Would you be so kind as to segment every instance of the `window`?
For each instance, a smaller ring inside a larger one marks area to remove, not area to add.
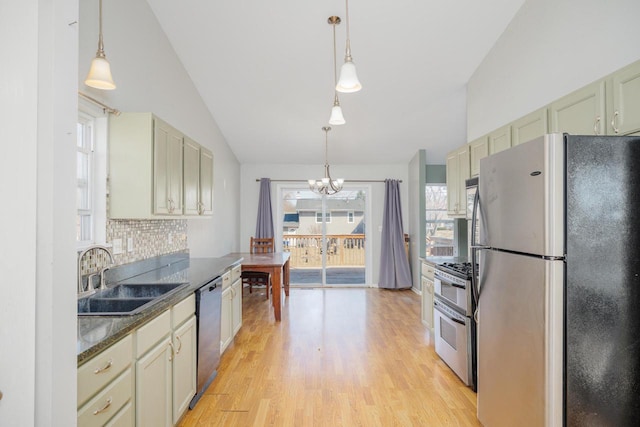
[[[77,199],[76,236],[78,249],[94,243],[106,244],[106,203],[107,137],[108,119],[103,109],[84,99],[80,96],[78,100],[77,141],[76,194]]]
[[[322,223],[322,212],[318,212],[317,210],[316,215],[316,223]],[[325,215],[325,219],[326,223],[331,223],[331,213],[329,210]]]
[[[354,223],[354,212],[352,211],[348,211],[347,216],[347,222],[350,223]]]
[[[445,184],[427,184],[425,188],[426,224],[426,256],[452,256],[454,247],[454,220],[447,217],[447,189]]]
[[[77,128],[77,209],[76,236],[78,243],[83,244],[93,243],[94,239],[94,224],[93,203],[94,193],[93,189],[94,181],[93,171],[94,159],[94,148],[95,132],[94,119],[86,114],[79,113]]]

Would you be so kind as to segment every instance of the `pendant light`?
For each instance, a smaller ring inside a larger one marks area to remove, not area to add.
[[[92,60],[89,72],[85,80],[86,85],[94,88],[106,90],[112,90],[116,88],[115,84],[112,77],[110,67],[105,55],[104,50],[102,27],[102,0],[99,0],[99,32],[98,49],[95,58]]]
[[[352,60],[350,44],[349,19],[349,15],[348,0],[346,0],[346,27],[347,33],[345,57],[345,61],[341,68],[340,78],[336,86],[336,91],[344,93],[349,93],[356,92],[362,89],[362,86],[357,76],[355,65]]]
[[[331,129],[331,127],[322,127],[322,129],[325,133],[325,153],[324,178],[317,180],[312,179],[308,180],[309,188],[314,192],[320,194],[332,195],[337,193],[342,190],[344,179],[339,178],[334,180],[330,175],[328,160],[328,133]]]
[[[332,108],[330,117],[329,124],[334,125],[341,125],[346,123],[343,114],[339,101],[337,90],[336,91],[334,87],[334,103]],[[334,85],[337,85],[336,42],[336,25],[340,24],[341,20],[338,16],[331,16],[328,18],[328,22],[333,28],[333,49],[334,81]]]

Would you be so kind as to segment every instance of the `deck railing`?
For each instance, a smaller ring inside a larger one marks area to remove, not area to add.
[[[327,266],[357,266],[364,267],[365,263],[365,238],[364,234],[347,234],[343,235],[327,235],[326,249],[327,257]],[[290,253],[290,268],[296,268],[312,267],[317,268],[322,266],[322,235],[283,235],[283,250]]]

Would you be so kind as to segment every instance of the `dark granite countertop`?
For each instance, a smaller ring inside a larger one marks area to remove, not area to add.
[[[184,282],[190,285],[164,298],[136,315],[115,317],[111,316],[78,316],[77,329],[77,362],[79,366],[131,332],[154,318],[165,310],[186,298],[196,290],[211,280],[221,276],[224,272],[243,260],[240,256],[228,255],[217,258],[188,258],[129,278],[112,284],[131,283],[173,283]]]

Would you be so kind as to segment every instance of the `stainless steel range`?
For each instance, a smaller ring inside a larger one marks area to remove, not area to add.
[[[474,390],[476,389],[476,323],[474,319],[475,304],[471,287],[472,263],[443,263],[436,266],[434,274],[435,295],[434,302],[434,314],[435,348],[437,353],[443,360],[460,378],[463,382]]]

